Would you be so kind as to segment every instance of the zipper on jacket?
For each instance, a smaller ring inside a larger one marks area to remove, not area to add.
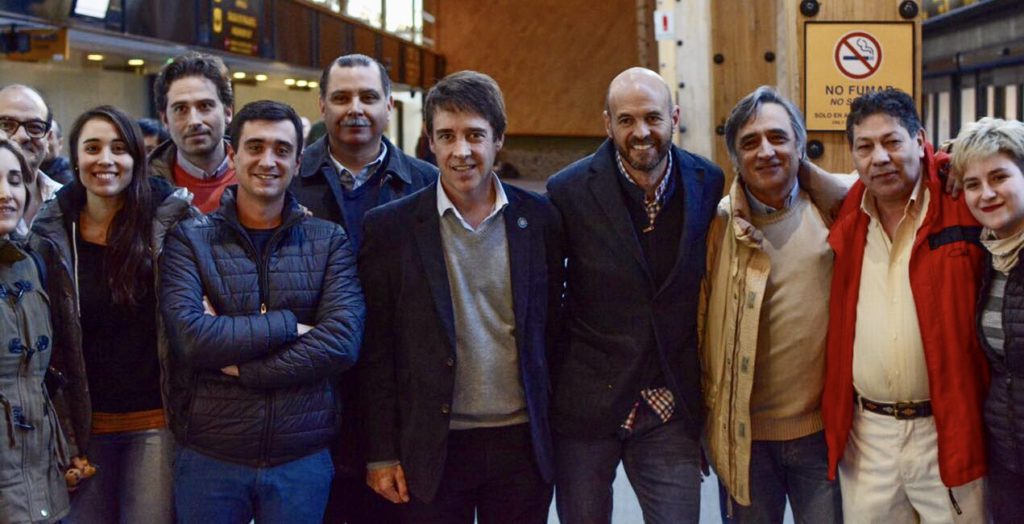
[[[951,488],[947,488],[948,494],[953,507],[957,515],[961,515],[963,514],[962,510],[957,501],[953,493]]]
[[[260,460],[263,467],[270,467],[269,458],[271,430],[273,418],[273,389],[265,393],[266,411],[266,415],[261,442],[261,453]]]
[[[268,311],[269,293],[269,257],[274,245],[279,242],[283,232],[300,220],[303,215],[299,215],[279,225],[266,244],[262,253],[257,253],[251,238],[240,223],[236,224],[239,233],[244,239],[243,245],[256,263],[258,272],[260,303],[260,315],[264,314]],[[260,447],[260,463],[265,467],[269,465],[269,444],[273,415],[273,390],[264,393],[266,413]]]
[[[259,261],[258,269],[261,281],[260,287],[261,299],[260,314],[266,314],[269,300],[269,257],[274,246],[279,242],[283,232],[300,219],[302,215],[280,225],[265,245]],[[261,445],[262,450],[261,459],[264,466],[269,466],[269,458],[271,431],[274,416],[273,409],[274,391],[270,390],[265,394],[266,406],[266,415],[263,435]]]
[[[264,249],[263,253],[257,253],[255,246],[252,241],[247,232],[241,224],[232,224],[237,227],[239,235],[244,238],[243,246],[256,264],[258,275],[258,281],[260,301],[260,314],[265,314],[269,310],[268,306],[269,300],[269,256],[273,247],[279,240],[284,231],[290,227],[302,217],[300,216],[280,225],[268,241]]]
[[[75,293],[76,312],[80,320],[81,317],[81,311],[80,302],[78,260],[77,241],[77,222],[71,221],[72,229],[71,239],[72,243],[72,254],[73,276],[73,282]]]
[[[31,358],[31,340],[26,340],[27,344],[23,342],[22,350],[25,354],[24,372],[20,373],[17,378],[17,386],[20,408],[20,415],[15,407],[11,405],[10,416],[15,430],[22,429],[28,430],[35,429],[26,423],[31,420],[30,403],[26,401],[31,397],[25,389],[29,373],[29,362]],[[7,297],[19,323],[19,327],[22,336],[29,336],[28,324],[19,305],[21,294],[14,296],[8,290]],[[31,494],[36,493],[31,475],[24,475],[26,486],[26,492],[31,495],[27,497],[26,504],[30,515],[36,515],[34,503],[34,498]],[[27,466],[29,449],[29,445],[21,445],[21,462],[22,471],[29,471]],[[12,430],[12,444],[14,434]]]

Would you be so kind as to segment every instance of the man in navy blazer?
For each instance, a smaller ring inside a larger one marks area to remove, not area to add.
[[[361,243],[362,221],[366,211],[420,190],[437,179],[437,168],[407,155],[384,136],[394,108],[392,85],[386,68],[376,59],[360,54],[338,56],[323,69],[319,85],[318,103],[327,134],[310,144],[303,151],[301,169],[289,188],[297,200],[316,217],[336,223],[346,229],[353,249],[357,252]],[[356,440],[362,422],[351,408],[358,404],[358,367],[346,372],[339,381],[338,388],[344,411],[340,438],[333,444],[332,452],[336,470],[324,522],[346,522],[350,524],[391,524],[399,521],[398,512],[365,486],[363,460]]]
[[[620,459],[639,499],[645,522],[697,522],[700,513],[699,442],[702,421],[696,323],[700,283],[705,263],[705,238],[723,189],[723,172],[711,162],[672,145],[671,138],[679,120],[679,108],[673,104],[669,88],[655,72],[636,67],[619,74],[609,86],[604,117],[609,139],[593,154],[565,168],[548,182],[549,197],[561,213],[567,252],[566,325],[558,366],[554,366],[556,381],[552,418],[555,434],[558,517],[564,524],[610,522],[612,504],[610,487]]]
[[[546,522],[552,494],[553,454],[548,418],[550,385],[546,355],[547,341],[556,332],[563,270],[558,213],[545,198],[501,183],[491,168],[503,143],[506,120],[501,92],[492,78],[469,70],[448,75],[427,93],[424,110],[427,133],[441,171],[440,181],[412,195],[370,211],[364,221],[364,242],[359,255],[360,273],[367,293],[368,315],[360,378],[367,448],[367,483],[380,495],[403,506],[404,518],[411,522],[473,522],[477,514],[482,522]]]

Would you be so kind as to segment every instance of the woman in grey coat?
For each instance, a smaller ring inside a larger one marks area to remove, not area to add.
[[[0,524],[54,522],[68,514],[69,502],[63,472],[69,457],[44,381],[52,352],[52,336],[47,296],[44,290],[40,266],[13,234],[22,216],[27,196],[28,177],[32,174],[19,148],[12,142],[0,137],[0,347],[0,405],[3,421],[0,425]]]

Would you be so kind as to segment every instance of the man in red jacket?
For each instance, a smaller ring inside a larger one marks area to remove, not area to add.
[[[984,357],[979,347],[974,326],[974,310],[984,255],[977,238],[981,230],[963,204],[942,191],[938,174],[939,161],[926,139],[912,97],[893,89],[866,94],[853,102],[847,121],[847,136],[860,179],[851,190],[828,238],[835,252],[823,411],[832,477],[839,471],[844,516],[848,522],[984,522],[985,453],[981,409],[988,376]]]

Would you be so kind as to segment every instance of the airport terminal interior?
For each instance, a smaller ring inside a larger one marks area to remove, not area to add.
[[[1024,120],[1024,2],[1013,0],[192,0],[0,0],[0,84],[20,83],[35,87],[49,101],[56,122],[65,130],[86,108],[113,102],[135,117],[160,118],[152,97],[154,77],[171,58],[191,49],[219,55],[232,73],[236,109],[254,100],[271,99],[287,103],[314,125],[320,121],[319,86],[321,70],[339,55],[361,52],[385,65],[393,82],[395,108],[384,134],[410,156],[424,157],[423,102],[425,93],[445,75],[462,70],[477,70],[495,78],[504,95],[509,120],[498,173],[506,181],[541,193],[548,177],[599,147],[608,137],[602,113],[610,80],[631,66],[646,67],[662,75],[682,113],[672,138],[677,145],[714,161],[730,179],[735,173],[724,143],[726,118],[735,102],[762,84],[774,86],[801,108],[807,126],[807,157],[829,172],[853,171],[843,123],[853,97],[892,86],[911,94],[921,114],[927,138],[937,145],[957,136],[963,126],[986,116]],[[615,484],[615,522],[642,522],[639,508],[621,469]],[[704,482],[702,522],[719,522],[717,482]]]
[[[405,151],[414,152],[421,132],[423,93],[444,74],[468,68],[493,75],[505,95],[510,122],[502,160],[520,179],[541,181],[599,145],[606,135],[601,117],[607,84],[616,73],[635,64],[659,71],[671,87],[682,114],[674,140],[685,148],[728,165],[720,129],[733,102],[758,85],[774,85],[803,106],[814,147],[808,153],[823,165],[840,172],[848,160],[835,125],[813,115],[829,113],[832,98],[851,98],[864,89],[891,84],[915,94],[931,140],[939,143],[957,135],[961,124],[988,115],[1020,118],[1023,51],[1021,28],[1024,6],[1005,0],[844,1],[650,0],[564,1],[532,0],[484,2],[456,0],[67,0],[0,0],[0,78],[37,86],[51,103],[57,122],[65,127],[84,109],[112,99],[135,116],[157,117],[150,95],[153,76],[169,58],[190,48],[220,54],[233,74],[237,106],[262,98],[282,100],[315,123],[319,118],[317,84],[322,66],[338,55],[356,51],[377,58],[388,67],[395,84],[396,110],[386,134]],[[828,33],[856,28],[848,23],[875,24],[885,36],[879,44],[880,65],[871,77],[853,82],[824,78],[837,74]]]

